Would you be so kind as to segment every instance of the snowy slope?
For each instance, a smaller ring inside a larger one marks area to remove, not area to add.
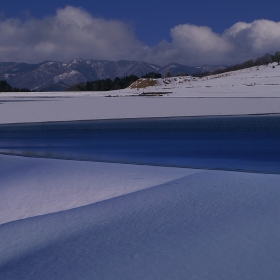
[[[217,96],[228,96],[237,97],[241,96],[246,97],[271,96],[280,96],[280,65],[274,63],[267,66],[260,66],[211,76],[200,78],[195,78],[190,76],[159,79],[156,80],[157,86],[145,88],[144,92],[167,92],[170,94],[164,96],[180,97]],[[137,91],[127,90],[127,93],[132,94],[137,94]]]

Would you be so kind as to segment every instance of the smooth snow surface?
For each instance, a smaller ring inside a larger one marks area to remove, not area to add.
[[[55,213],[32,217],[7,223],[0,225],[0,279],[167,279],[278,279],[280,271],[279,262],[280,238],[280,176],[220,171],[195,171],[186,169],[110,164],[69,162],[43,159],[29,159],[1,156],[1,201],[4,194],[8,198],[14,195],[13,205],[7,204],[8,210],[3,214],[14,218],[16,212],[23,214],[31,209],[32,215],[41,208]],[[90,199],[85,197],[93,194],[89,188],[96,189],[99,194],[99,199],[93,198],[94,203],[84,207],[82,203],[89,203]],[[97,183],[107,172],[111,172],[108,180],[104,179],[104,193]],[[82,207],[71,209],[69,200],[79,199]],[[142,177],[149,182],[142,183],[135,176]],[[44,199],[46,189],[50,190],[50,195]],[[4,187],[9,184],[14,187],[11,191]],[[23,183],[13,184],[14,178]],[[118,192],[113,191],[114,185],[118,185]],[[46,181],[42,184],[36,181],[41,179]],[[3,168],[3,161],[8,163]],[[69,210],[56,212],[63,209]]]
[[[102,163],[75,161],[13,157],[0,155],[0,225],[11,221],[60,211],[78,207],[94,203],[129,193],[144,189],[191,174],[199,172],[200,171],[180,168],[152,167],[141,165],[127,165],[108,163]]]

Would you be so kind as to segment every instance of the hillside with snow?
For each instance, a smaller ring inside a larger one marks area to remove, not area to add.
[[[158,92],[162,93],[162,96],[180,97],[216,96],[266,96],[280,95],[280,65],[273,63],[266,66],[258,66],[246,69],[235,71],[199,78],[188,76],[157,79],[150,79],[149,81],[144,79],[139,80],[132,84],[129,89],[123,91],[120,95],[131,94],[138,94],[138,92],[152,92],[156,93]],[[153,86],[146,86],[150,84]]]

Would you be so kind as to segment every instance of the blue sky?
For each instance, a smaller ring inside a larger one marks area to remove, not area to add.
[[[152,0],[132,1],[125,0],[113,1],[106,0],[100,1],[67,1],[63,0],[51,1],[28,1],[2,0],[0,4],[0,29],[4,36],[0,42],[0,61],[18,61],[37,62],[41,60],[69,60],[73,57],[116,60],[121,59],[143,60],[159,64],[163,64],[173,61],[191,65],[204,63],[217,64],[224,63],[229,64],[242,61],[269,52],[273,52],[280,49],[280,37],[279,10],[280,6],[279,1],[274,0],[266,1],[242,1],[238,0],[218,1],[192,1],[174,0],[169,2]],[[67,20],[72,22],[68,29],[58,30],[62,19],[65,28]],[[78,17],[88,19],[83,24],[79,23]],[[73,39],[82,34],[81,42],[77,42]],[[71,21],[71,17],[76,18],[76,22]],[[58,24],[52,24],[50,18]],[[86,32],[85,29],[96,30]],[[120,34],[119,41],[116,34]],[[92,45],[92,52],[88,48]]]

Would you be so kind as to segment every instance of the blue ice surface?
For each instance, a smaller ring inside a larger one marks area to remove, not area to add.
[[[213,169],[235,170],[271,173],[280,173],[280,115],[273,116],[244,116],[222,117],[199,117],[177,118],[149,119],[107,120],[55,123],[12,125],[0,125],[0,148],[2,152],[26,155],[69,159],[127,163],[185,167]]]

